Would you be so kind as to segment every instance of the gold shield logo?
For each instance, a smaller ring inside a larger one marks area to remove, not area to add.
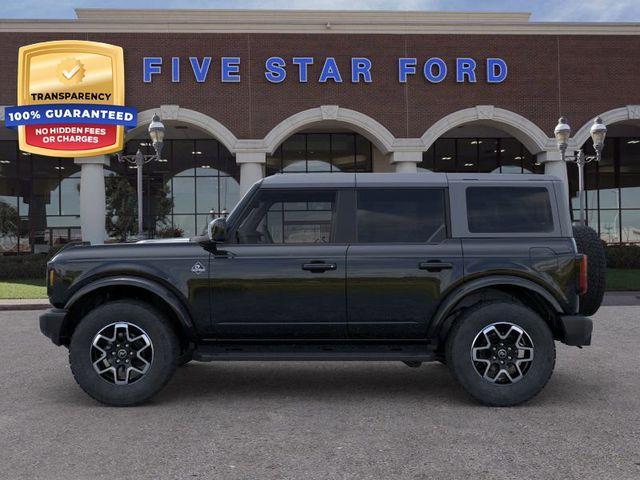
[[[124,125],[99,121],[94,125],[85,120],[77,125],[69,122],[68,115],[88,115],[101,106],[124,106],[125,89],[123,51],[121,47],[98,42],[67,40],[38,43],[19,48],[18,77],[18,106],[52,105],[58,107],[52,114],[57,114],[60,109],[66,105],[73,108],[71,112],[60,112],[61,117],[66,115],[64,124],[57,124],[49,118],[46,126],[38,126],[36,121],[18,127],[20,147],[23,151],[44,155],[63,157],[84,157],[115,152],[122,149],[124,136]],[[42,109],[34,107],[30,115],[37,120],[43,118]],[[86,106],[88,113],[77,109]]]

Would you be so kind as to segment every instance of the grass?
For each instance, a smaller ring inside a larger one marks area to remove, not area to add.
[[[8,281],[4,280],[0,280],[0,299],[38,299],[47,298],[45,280],[38,278],[36,279],[29,279]],[[606,277],[607,287],[607,291],[640,291],[640,269],[608,269]]]
[[[0,299],[38,299],[47,298],[45,280],[40,278],[36,279],[25,279],[6,281],[8,280],[0,280]]]

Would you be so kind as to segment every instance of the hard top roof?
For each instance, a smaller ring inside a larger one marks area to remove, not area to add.
[[[445,187],[452,182],[498,182],[502,181],[517,182],[559,181],[558,177],[536,174],[507,174],[485,173],[444,173],[420,172],[418,173],[288,173],[271,175],[262,180],[262,188],[290,188],[301,187],[324,188],[346,188],[356,186],[402,187],[439,186]]]

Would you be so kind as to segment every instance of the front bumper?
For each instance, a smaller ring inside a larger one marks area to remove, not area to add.
[[[593,327],[593,323],[591,319],[580,315],[567,315],[558,317],[563,334],[562,342],[571,346],[586,346],[591,344],[591,338]]]
[[[59,346],[63,344],[65,339],[64,336],[64,329],[67,315],[67,311],[63,309],[53,308],[40,315],[39,319],[40,329],[42,333],[52,341],[55,345]]]

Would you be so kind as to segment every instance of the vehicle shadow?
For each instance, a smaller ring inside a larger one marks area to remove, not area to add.
[[[396,401],[435,399],[467,405],[475,404],[456,383],[445,366],[437,363],[424,364],[421,368],[410,368],[401,363],[373,362],[368,363],[356,362],[341,363],[335,362],[240,362],[200,363],[194,362],[179,368],[169,384],[153,403],[178,402],[183,399],[224,397],[228,401],[257,397],[264,399],[287,399],[287,401],[330,400],[336,397],[365,397],[369,400],[392,398]]]

